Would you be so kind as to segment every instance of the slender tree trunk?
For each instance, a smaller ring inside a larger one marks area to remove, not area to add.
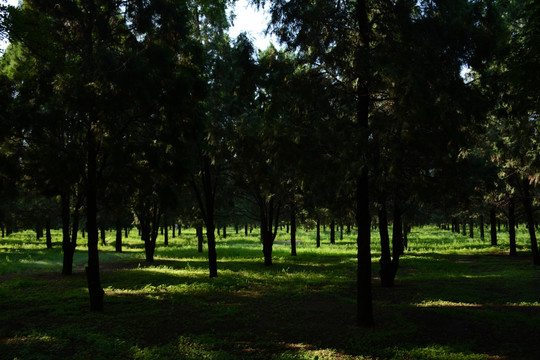
[[[530,186],[526,178],[523,182],[523,203],[527,224],[528,229],[531,243],[531,249],[533,257],[533,261],[534,265],[540,265],[540,255],[538,249],[537,240],[535,230],[535,224],[533,214],[532,198],[530,192]]]
[[[509,252],[510,256],[516,256],[517,254],[516,244],[515,221],[515,208],[514,199],[510,197],[509,204],[508,212],[509,234]]]
[[[392,246],[392,251],[393,259],[392,257],[393,272],[394,270],[393,277],[395,278],[397,271],[399,267],[399,260],[400,256],[404,253],[403,241],[402,228],[402,222],[401,220],[402,216],[402,212],[398,205],[396,200],[396,204],[394,206],[393,219],[394,223],[393,223]]]
[[[407,223],[403,222],[403,248],[406,249],[407,249],[408,245],[408,235],[410,231],[410,227]]]
[[[484,225],[485,227],[484,220],[484,215],[480,215],[480,236],[483,241],[485,236],[484,231]]]
[[[155,247],[155,243],[152,238],[153,238],[152,233],[151,226],[149,221],[145,220],[146,221],[141,221],[141,237],[144,242],[145,248],[145,258],[146,262],[150,262],[150,263],[154,261]]]
[[[106,246],[107,245],[106,238],[105,228],[104,227],[100,227],[101,241],[103,246]]]
[[[88,261],[86,271],[90,301],[90,307],[92,311],[103,311],[103,306],[104,292],[100,283],[99,255],[98,246],[99,242],[97,220],[97,150],[94,129],[92,128],[88,130],[87,143],[87,187],[86,196],[87,204],[86,209],[87,217],[88,245]],[[91,121],[91,124],[95,124],[95,121]],[[91,115],[91,119],[95,116]]]
[[[340,226],[340,240],[343,240],[344,227],[342,223]]]
[[[45,232],[46,239],[46,243],[47,249],[52,249],[53,246],[52,245],[51,226],[51,222],[49,216],[48,218],[47,216],[45,225],[46,229],[46,234]]]
[[[164,245],[167,246],[169,245],[169,239],[168,226],[166,218],[166,215],[164,221],[164,227],[163,225],[164,231]]]
[[[198,243],[198,252],[201,253],[203,252],[203,241],[204,243],[203,234],[202,225],[197,225],[196,228],[196,232]]]
[[[295,256],[297,255],[296,248],[296,209],[294,204],[291,205],[290,221],[290,225],[291,245],[291,256]],[[289,227],[287,224],[287,228]]]
[[[330,242],[331,244],[335,244],[335,222],[336,221],[332,220],[330,226]]]
[[[317,218],[316,227],[316,247],[319,248],[320,248],[321,244],[320,227],[320,220],[321,219]]]
[[[223,238],[226,239],[227,237],[227,227],[225,224],[223,227]]]
[[[470,238],[474,238],[474,223],[472,219],[469,219],[469,236]]]
[[[369,212],[369,204],[368,177],[367,168],[365,168],[360,176],[357,184],[356,205],[356,222],[358,230],[357,239],[357,324],[360,326],[373,326],[374,322],[373,315],[372,292],[371,285],[371,251],[370,247],[371,237],[371,220]]]
[[[179,222],[177,225],[177,233],[178,237],[180,237],[182,232],[182,227],[181,229],[182,224]]]
[[[244,229],[245,236],[248,236],[248,224],[245,224]]]
[[[466,232],[467,225],[466,227],[467,223],[465,218],[463,218],[462,229],[462,235],[465,236],[466,236],[466,235],[467,230]]]
[[[358,229],[357,242],[357,325],[362,326],[370,326],[374,325],[371,282],[371,219],[369,211],[369,170],[367,162],[361,169],[357,182],[356,197],[356,224]],[[356,5],[356,21],[358,28],[358,51],[355,65],[358,78],[356,108],[356,117],[358,129],[358,136],[362,136],[360,152],[367,157],[369,152],[368,148],[370,95],[368,77],[371,75],[369,61],[365,62],[365,55],[370,53],[370,26],[367,13],[366,0],[357,0]]]
[[[174,220],[172,226],[171,224],[172,234],[172,238],[175,238],[176,236],[176,226]]]
[[[191,184],[198,202],[206,229],[207,233],[208,249],[209,273],[210,278],[218,277],[217,266],[217,257],[215,231],[216,230],[214,213],[215,209],[215,205],[216,183],[212,183],[212,175],[210,159],[206,157],[203,157],[203,165],[201,175],[202,188],[199,188],[196,181],[192,180]]]
[[[380,209],[378,210],[379,224],[379,231],[381,247],[381,255],[380,262],[381,268],[380,273],[381,285],[384,287],[392,287],[394,283],[393,271],[393,267],[391,258],[390,241],[388,230],[388,218],[387,213],[386,200],[385,196],[381,194],[379,198]]]
[[[495,210],[496,209],[492,208],[490,210],[490,216],[491,236],[491,245],[493,246],[497,246],[497,230],[496,225],[497,227],[496,215]]]
[[[62,275],[72,275],[74,248],[70,240],[70,200],[69,191],[66,191],[61,194],[61,208],[62,230],[63,235],[62,240],[63,260]]]
[[[117,220],[116,230],[115,249],[116,252],[121,253],[122,251],[122,227],[119,220],[118,222]]]
[[[124,229],[124,237],[127,238],[128,238],[129,234],[129,231],[127,225]]]

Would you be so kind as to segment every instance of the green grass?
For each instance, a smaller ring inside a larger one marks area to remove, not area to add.
[[[85,241],[81,238],[75,255],[73,276],[62,277],[61,232],[53,232],[53,249],[47,250],[31,231],[13,234],[0,242],[0,359],[317,359],[321,360],[378,359],[467,359],[537,359],[540,352],[537,333],[540,316],[539,270],[532,265],[525,228],[518,229],[518,257],[507,256],[508,234],[499,233],[500,246],[492,248],[487,240],[473,239],[427,226],[413,229],[393,288],[381,288],[378,278],[380,249],[376,232],[372,233],[373,277],[373,295],[376,326],[368,329],[355,326],[356,235],[351,234],[331,246],[328,232],[324,233],[322,248],[315,248],[315,231],[298,233],[298,256],[291,257],[286,233],[281,232],[274,247],[274,267],[263,267],[262,248],[256,230],[250,236],[236,235],[231,227],[226,239],[218,238],[218,278],[209,279],[206,252],[198,254],[194,229],[185,230],[166,247],[159,237],[155,263],[144,262],[144,248],[133,229],[122,254],[114,253],[114,233],[107,233],[108,246],[100,246],[101,282],[106,294],[104,312],[90,312],[84,267],[86,259]]]

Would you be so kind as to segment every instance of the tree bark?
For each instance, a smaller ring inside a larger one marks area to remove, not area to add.
[[[202,160],[202,168],[201,175],[202,191],[199,187],[194,179],[191,182],[202,216],[207,232],[208,250],[209,272],[210,279],[218,276],[217,267],[217,257],[215,231],[215,215],[214,217],[215,207],[216,183],[212,181],[212,176],[210,159],[203,157]]]
[[[496,209],[492,208],[490,210],[490,221],[491,233],[490,231],[491,237],[491,245],[493,246],[497,246],[497,230],[496,225],[497,227],[496,215],[495,210]]]
[[[260,195],[257,200],[259,205],[261,225],[261,237],[263,244],[264,266],[273,266],[272,255],[273,244],[277,233],[281,204],[274,205],[274,199],[266,200],[262,197]]]
[[[531,249],[533,257],[533,261],[534,265],[540,265],[540,255],[538,251],[537,240],[535,230],[535,224],[533,214],[532,198],[530,194],[530,186],[527,179],[524,179],[523,182],[523,200],[522,200],[525,212],[526,219],[531,243]]]
[[[509,204],[508,213],[509,235],[509,255],[512,256],[516,256],[517,254],[516,244],[515,221],[515,208],[514,199],[510,197]]]
[[[104,227],[100,227],[100,233],[102,245],[105,246],[107,245],[106,240],[105,228]]]
[[[335,220],[332,219],[331,221],[330,228],[330,242],[331,244],[335,244]]]
[[[122,251],[122,229],[123,231],[121,224],[119,220],[117,220],[116,229],[115,249],[115,250],[117,253],[121,253]]]
[[[97,220],[97,150],[94,129],[90,128],[87,135],[87,188],[86,195],[87,204],[86,208],[87,218],[88,246],[88,263],[86,269],[86,274],[90,300],[90,307],[92,311],[103,311],[103,306],[104,292],[101,286],[100,279],[98,241],[99,243]],[[96,121],[90,121],[91,127]],[[94,117],[91,115],[91,119]]]
[[[291,205],[290,221],[290,225],[291,245],[291,256],[295,256],[297,255],[296,248],[296,209],[294,204]],[[289,228],[288,224],[286,228]]]
[[[390,241],[388,230],[388,218],[387,213],[386,200],[385,196],[381,194],[379,197],[379,201],[380,207],[378,211],[379,223],[379,232],[380,238],[381,250],[380,267],[381,265],[380,273],[381,285],[384,287],[392,287],[394,284],[393,267],[391,258]]]
[[[167,246],[169,245],[169,239],[168,226],[166,218],[166,216],[165,216],[163,229],[164,231],[164,245]]]
[[[469,236],[470,238],[474,238],[474,223],[472,219],[469,219]]]
[[[196,234],[198,242],[198,252],[201,253],[203,252],[203,241],[204,243],[203,234],[202,225],[197,225],[196,228]]]
[[[317,218],[316,227],[316,247],[319,248],[320,248],[321,244],[320,227],[320,220],[321,219]]]
[[[361,169],[357,180],[356,197],[356,224],[358,229],[357,242],[357,325],[362,326],[370,326],[374,325],[371,283],[371,251],[370,247],[371,221],[369,210],[369,168],[366,160]],[[359,42],[355,65],[358,78],[356,93],[356,117],[361,146],[360,151],[367,158],[369,151],[369,119],[370,95],[368,78],[371,74],[369,62],[366,63],[364,54],[370,54],[370,26],[367,13],[366,0],[357,0],[355,11]]]
[[[46,243],[47,249],[52,249],[52,245],[51,226],[51,222],[49,216],[48,218],[47,216],[45,225],[46,231],[45,230]]]
[[[480,215],[480,236],[483,241],[485,236],[484,231],[484,225],[485,227],[484,220],[484,215]]]
[[[61,208],[62,230],[62,240],[63,260],[62,275],[72,275],[74,248],[70,239],[70,200],[69,191],[64,191],[61,195]]]

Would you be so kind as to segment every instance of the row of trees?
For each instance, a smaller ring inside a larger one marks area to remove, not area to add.
[[[103,309],[103,293],[99,277],[98,225],[121,228],[135,220],[140,228],[148,261],[152,260],[159,225],[183,219],[206,227],[210,276],[218,276],[215,230],[218,223],[243,223],[259,219],[265,265],[272,265],[272,248],[280,219],[295,224],[297,216],[317,220],[327,215],[331,222],[354,223],[358,231],[358,324],[372,325],[370,232],[374,214],[378,220],[381,237],[381,279],[391,287],[397,270],[407,222],[450,221],[451,217],[472,218],[504,206],[515,213],[516,205],[528,225],[535,264],[540,264],[534,227],[540,177],[538,118],[538,41],[540,4],[527,0],[512,2],[490,0],[464,1],[361,0],[353,1],[253,1],[260,6],[266,5],[271,15],[271,27],[285,47],[256,53],[245,34],[232,41],[228,37],[227,1],[115,0],[40,1],[24,0],[20,7],[2,8],[2,29],[12,43],[0,61],[1,176],[2,220],[7,228],[12,209],[24,193],[61,204],[65,275],[70,273],[77,232],[82,219],[88,234],[87,278],[92,310]],[[393,223],[392,241],[388,233],[388,222]]]

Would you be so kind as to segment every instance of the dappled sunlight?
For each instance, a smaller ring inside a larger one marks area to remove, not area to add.
[[[516,303],[518,302],[511,302],[496,304],[498,303],[475,303],[459,302],[443,300],[424,300],[423,302],[417,303],[412,304],[412,306],[423,308],[450,308],[454,307],[459,308],[494,308],[507,307],[511,308],[516,307],[527,307],[540,308],[540,302],[527,302],[527,301]]]
[[[413,306],[418,307],[463,307],[474,308],[483,307],[483,305],[481,304],[473,303],[455,302],[451,301],[439,300],[431,301],[427,300],[420,303],[413,304]]]

